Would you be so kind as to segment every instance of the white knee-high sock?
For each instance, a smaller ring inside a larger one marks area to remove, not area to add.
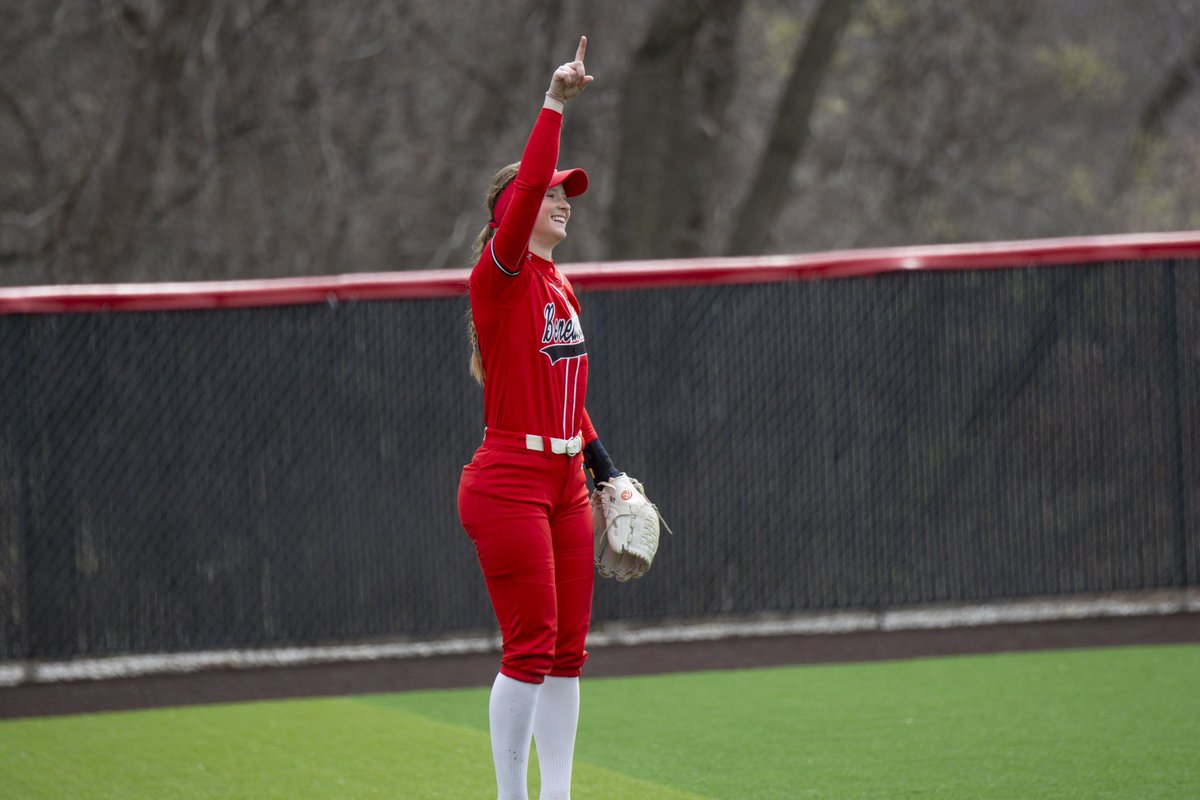
[[[489,704],[489,716],[491,739],[499,800],[528,800],[527,783],[528,762],[535,710],[541,686],[519,681],[498,673],[491,692]]]
[[[551,677],[546,678],[538,698],[534,720],[533,734],[537,749],[541,778],[540,800],[569,800],[573,758],[580,703],[579,678]]]

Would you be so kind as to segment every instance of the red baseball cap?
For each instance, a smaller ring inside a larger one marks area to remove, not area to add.
[[[549,185],[549,189],[562,184],[567,197],[575,197],[584,194],[588,187],[588,177],[585,170],[578,168],[563,170],[555,170]],[[510,203],[514,189],[515,179],[502,190],[496,201],[490,226],[497,227],[505,214]]]
[[[551,187],[563,185],[567,197],[574,197],[584,194],[588,187],[588,177],[585,171],[579,167],[566,170],[556,170],[549,185]]]

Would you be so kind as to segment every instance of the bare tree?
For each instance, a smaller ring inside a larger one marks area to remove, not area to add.
[[[849,23],[857,0],[823,0],[816,12],[805,41],[797,51],[792,70],[773,120],[770,139],[760,159],[747,195],[740,208],[726,248],[726,253],[743,254],[760,252],[765,248],[771,227],[778,215],[789,189],[794,166],[808,139],[810,121],[818,93],[834,55],[839,39]]]
[[[95,178],[95,214],[79,248],[91,263],[90,274],[101,280],[119,280],[138,238],[139,231],[150,217],[169,133],[181,125],[191,102],[184,83],[184,66],[203,34],[205,21],[213,9],[211,0],[186,0],[143,12],[130,5],[114,11],[114,23],[126,41],[135,66],[124,111],[113,137],[112,155],[103,161]]]
[[[801,188],[784,197],[785,210],[775,231],[777,245],[795,225],[804,224],[818,247],[959,240],[987,236],[986,229],[998,219],[1049,217],[1042,183],[1020,177],[1015,187],[1006,174],[1030,155],[1028,142],[1061,113],[1061,100],[1030,91],[1037,74],[1019,67],[1028,57],[1018,42],[1028,23],[1031,4],[1020,0],[962,5],[928,2],[901,4],[870,2],[859,17],[845,60],[829,85],[842,113],[817,113],[813,126],[818,131]]]
[[[619,0],[599,5],[553,0],[351,3],[304,0],[63,0],[10,0],[0,7],[0,283],[127,281],[311,274],[463,265],[485,216],[478,199],[493,170],[518,158],[549,69],[569,55],[574,35],[589,33],[597,84],[563,127],[563,159],[588,168],[594,182],[562,255],[571,260],[680,256],[1034,236],[1195,226],[1200,193],[1189,173],[1198,118],[1196,6],[1171,0],[1100,0],[940,2],[929,0]]]
[[[636,258],[662,254],[691,255],[699,252],[706,196],[710,191],[716,149],[736,74],[733,44],[744,3],[715,0],[663,0],[657,6],[644,38],[635,53],[621,92],[622,103],[614,201],[611,208],[611,258]]]
[[[1146,100],[1137,119],[1137,123],[1128,145],[1128,151],[1116,173],[1115,188],[1117,193],[1127,190],[1135,175],[1144,165],[1150,152],[1163,138],[1167,119],[1200,79],[1200,39],[1197,39],[1190,52],[1181,58],[1161,80]]]

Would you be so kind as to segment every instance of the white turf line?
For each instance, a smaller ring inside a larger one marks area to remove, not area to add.
[[[635,627],[612,623],[589,632],[588,647],[716,640],[770,636],[971,627],[996,624],[1200,612],[1200,589],[1082,598],[1054,598],[964,606],[924,607],[876,612],[853,611]],[[136,677],[148,675],[189,673],[209,669],[236,669],[426,657],[499,651],[500,641],[498,636],[480,636],[436,641],[133,655],[51,662],[0,662],[0,688],[23,684]]]

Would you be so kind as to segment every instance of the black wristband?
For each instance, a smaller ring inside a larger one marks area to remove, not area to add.
[[[594,485],[620,475],[620,471],[616,469],[609,455],[600,440],[596,439],[583,448],[583,452],[585,467]]]

